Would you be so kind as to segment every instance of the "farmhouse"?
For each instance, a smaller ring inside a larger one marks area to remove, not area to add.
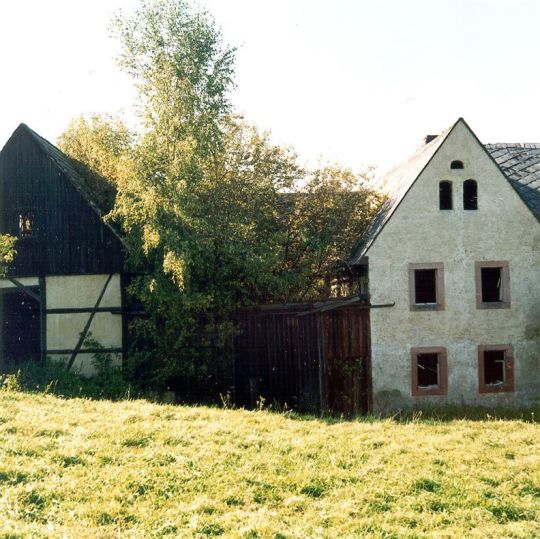
[[[0,279],[0,354],[3,365],[29,359],[44,359],[46,355],[54,359],[62,359],[84,374],[91,374],[93,354],[98,350],[120,355],[125,348],[123,301],[124,259],[122,241],[113,227],[102,220],[102,216],[108,212],[114,200],[114,189],[102,178],[98,177],[70,158],[22,123],[15,131],[0,153],[0,233],[8,233],[17,237],[17,255],[5,278]]]
[[[424,145],[406,162],[390,171],[383,180],[390,197],[360,242],[352,262],[368,274],[370,304],[394,304],[391,308],[370,310],[372,409],[378,411],[423,405],[443,405],[528,406],[540,397],[540,144],[482,144],[462,118],[455,124],[436,137],[427,137]]]

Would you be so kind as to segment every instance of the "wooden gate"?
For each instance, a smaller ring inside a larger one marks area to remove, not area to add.
[[[351,415],[368,412],[370,403],[369,321],[369,306],[356,300],[262,306],[244,309],[234,315],[240,331],[234,341],[236,402],[241,405],[254,407],[263,398],[265,403],[315,413],[323,412]]]

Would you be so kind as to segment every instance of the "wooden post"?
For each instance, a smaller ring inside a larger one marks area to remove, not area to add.
[[[47,341],[46,337],[47,327],[46,300],[46,280],[44,276],[40,276],[39,279],[40,312],[40,343],[41,361],[42,365],[45,365],[47,353]]]
[[[327,410],[326,373],[325,348],[323,314],[319,312],[320,313],[315,313],[317,325],[317,332],[318,336],[317,340],[318,346],[319,374],[319,390],[320,408],[321,414],[324,414]]]

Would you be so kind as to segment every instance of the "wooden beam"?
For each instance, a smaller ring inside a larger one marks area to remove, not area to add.
[[[110,353],[122,353],[122,347],[111,347],[109,348],[82,348],[77,351],[76,355],[81,354],[87,354]],[[47,354],[63,355],[72,354],[76,351],[72,349],[50,349],[52,350],[47,350]]]
[[[42,275],[39,279],[40,305],[40,343],[41,361],[44,366],[46,359],[47,349],[46,334],[47,329],[46,302],[46,279]]]
[[[124,310],[120,307],[100,307],[96,309],[93,307],[84,307],[80,308],[56,308],[46,309],[46,314],[66,314],[89,313],[95,312],[96,313],[110,313],[116,315],[123,315],[144,316],[148,314],[144,311],[138,311]]]
[[[46,312],[48,314],[66,314],[89,313],[93,312],[98,313],[106,313],[121,314],[121,307],[100,307],[96,309],[95,307],[82,307],[80,308],[55,308],[47,309]]]
[[[95,315],[107,288],[114,274],[110,274],[107,279],[99,296],[92,312],[91,312],[86,324],[82,332],[81,332],[79,340],[76,346],[71,355],[66,367],[66,371],[69,371],[72,367],[74,362],[77,355],[81,349],[86,338],[90,327],[92,322]]]
[[[22,290],[35,300],[39,302],[41,301],[40,295],[31,290],[26,286],[24,285],[19,281],[14,278],[8,278],[9,282],[10,281],[20,289]]]

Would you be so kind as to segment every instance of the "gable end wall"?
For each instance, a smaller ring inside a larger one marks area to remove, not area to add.
[[[417,180],[368,251],[371,300],[373,304],[396,303],[394,308],[372,310],[371,317],[374,409],[378,411],[425,405],[462,404],[493,406],[529,406],[540,392],[540,225],[463,122],[459,122]],[[410,355],[413,347],[446,347],[448,360],[448,394],[443,396],[412,397]],[[514,351],[515,391],[511,393],[479,394],[477,346],[511,343]],[[409,310],[408,264],[442,262],[444,266],[445,310],[421,312]],[[475,261],[508,260],[510,271],[511,309],[476,309]],[[475,211],[462,210],[462,183],[470,177],[478,182],[479,208]],[[441,180],[453,181],[454,210],[439,211],[438,188]],[[450,162],[456,158],[464,162],[464,170],[450,170]]]

